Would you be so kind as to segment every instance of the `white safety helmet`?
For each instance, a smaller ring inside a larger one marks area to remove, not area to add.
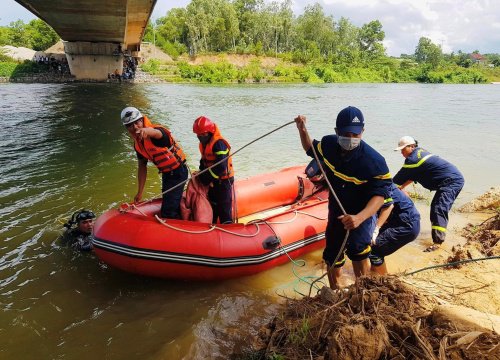
[[[122,110],[121,115],[121,120],[123,124],[123,125],[127,125],[136,121],[142,118],[143,118],[143,116],[139,110],[137,108],[133,107],[127,107]]]
[[[413,137],[409,136],[404,136],[399,140],[398,145],[398,147],[393,150],[395,151],[399,151],[406,147],[407,146],[412,145],[416,145],[417,143],[417,142]]]

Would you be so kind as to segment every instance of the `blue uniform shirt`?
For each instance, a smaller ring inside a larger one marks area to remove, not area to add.
[[[343,156],[341,147],[337,144],[337,135],[328,135],[322,138],[321,142],[314,140],[313,145],[319,158],[325,164],[324,168],[328,178],[333,188],[345,210],[348,214],[356,214],[363,210],[370,199],[374,196],[381,196],[385,199],[391,196],[390,188],[392,183],[388,167],[384,158],[375,150],[362,140],[358,147]],[[332,194],[330,194],[329,205],[330,216],[338,216],[343,214],[341,210]],[[314,157],[312,147],[307,153],[309,156]]]
[[[432,191],[436,190],[445,184],[445,181],[456,180],[463,180],[463,177],[459,170],[452,164],[438,156],[434,155],[419,147],[417,147],[405,160],[405,162],[403,166],[395,176],[393,180],[396,185],[401,185],[410,180],[420,183],[424,187]]]
[[[412,200],[407,196],[394,184],[391,185],[391,198],[386,198],[382,207],[387,207],[393,204],[395,206],[392,210],[390,215],[385,224],[383,224],[382,229],[387,228],[394,228],[405,225],[413,223],[415,221],[420,221],[420,215],[414,204]]]

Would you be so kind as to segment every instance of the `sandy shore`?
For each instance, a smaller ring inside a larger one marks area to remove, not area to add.
[[[332,291],[325,286],[317,296],[287,300],[272,322],[262,329],[256,343],[256,352],[263,356],[288,359],[404,359],[408,358],[431,359],[500,359],[500,269],[498,257],[500,253],[500,186],[451,212],[447,239],[440,250],[424,254],[423,249],[432,243],[428,206],[425,201],[416,202],[422,217],[422,232],[416,240],[385,259],[392,276],[384,277],[365,277],[356,285],[350,269],[346,268],[345,274],[352,284],[342,291]],[[317,276],[325,272],[318,263]],[[454,264],[458,261],[468,261],[462,264]],[[440,267],[444,263],[452,266]],[[424,270],[411,274],[416,270]]]

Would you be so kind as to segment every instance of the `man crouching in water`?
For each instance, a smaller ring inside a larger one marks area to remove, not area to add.
[[[61,238],[62,245],[69,246],[81,251],[91,251],[93,247],[93,237],[92,233],[94,225],[95,214],[89,210],[83,209],[74,213],[70,220],[63,225],[66,229]],[[76,228],[72,226],[76,224]]]

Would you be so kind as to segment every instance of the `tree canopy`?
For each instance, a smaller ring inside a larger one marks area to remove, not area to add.
[[[304,62],[328,59],[341,62],[358,62],[369,61],[385,55],[383,44],[385,36],[380,21],[375,20],[358,28],[345,18],[335,21],[332,15],[326,14],[320,4],[307,5],[303,14],[297,17],[292,13],[292,0],[265,2],[261,0],[193,0],[184,8],[173,8],[163,17],[157,19],[155,25],[147,28],[146,39],[152,39],[150,32],[154,30],[156,41],[167,43],[179,49],[186,48],[191,56],[203,52],[265,53],[277,55],[291,52],[295,59]]]
[[[40,51],[45,50],[55,44],[60,39],[56,32],[47,24],[43,20],[35,19],[26,24],[21,19],[10,23],[9,27],[0,27],[0,45],[10,45],[18,47],[25,47]]]

